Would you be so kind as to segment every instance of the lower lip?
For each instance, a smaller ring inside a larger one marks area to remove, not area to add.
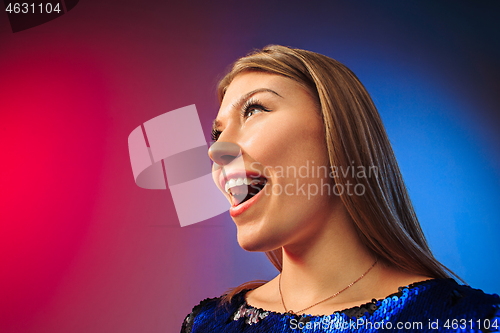
[[[236,217],[240,215],[250,208],[251,205],[259,198],[261,194],[264,190],[265,186],[264,187],[261,191],[251,198],[244,202],[236,206],[231,207],[229,210],[230,214],[232,217]]]

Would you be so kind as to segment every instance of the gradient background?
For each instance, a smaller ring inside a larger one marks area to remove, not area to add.
[[[128,156],[127,137],[134,128],[159,114],[195,103],[209,141],[210,124],[217,111],[215,85],[230,63],[250,50],[274,43],[309,49],[332,57],[348,65],[368,88],[382,116],[419,217],[435,256],[473,286],[490,293],[499,292],[500,133],[499,93],[500,83],[500,1],[340,1],[224,2],[215,1],[169,4],[162,1],[82,0],[72,11],[53,21],[13,35],[5,13],[0,13],[0,332],[179,332],[184,316],[203,298],[219,296],[228,288],[255,278],[271,279],[277,273],[262,253],[247,253],[237,246],[234,225],[227,214],[181,229],[168,191],[143,190],[135,185]]]

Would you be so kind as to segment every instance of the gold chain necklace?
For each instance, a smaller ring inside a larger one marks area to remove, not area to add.
[[[279,292],[281,297],[281,301],[286,313],[297,314],[309,309],[317,305],[333,298],[337,296],[343,292],[351,287],[369,273],[373,267],[377,264],[378,260],[378,258],[377,258],[370,268],[365,272],[357,279],[348,285],[348,286],[329,297],[312,305],[305,308],[296,312],[292,310],[287,310],[287,309],[284,302],[282,293],[281,288],[281,276],[282,274],[280,272],[279,281]]]

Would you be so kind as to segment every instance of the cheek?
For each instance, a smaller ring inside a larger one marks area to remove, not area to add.
[[[328,164],[327,152],[325,143],[324,142],[323,127],[322,123],[315,118],[311,119],[305,119],[285,117],[275,117],[272,121],[268,121],[259,128],[259,134],[254,136],[249,146],[248,151],[256,161],[266,166],[277,167],[298,166],[305,165],[307,161],[311,162],[314,161],[318,164]]]

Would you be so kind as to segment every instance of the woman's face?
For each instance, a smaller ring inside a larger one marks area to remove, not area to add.
[[[223,161],[214,156],[215,144],[210,150],[211,157],[223,167],[214,167],[214,181],[231,203],[230,213],[237,227],[239,245],[248,251],[269,251],[286,245],[303,242],[320,231],[331,216],[334,201],[339,202],[339,198],[334,195],[328,195],[333,180],[328,177],[328,156],[325,142],[324,129],[318,105],[308,91],[294,80],[278,75],[259,72],[246,72],[236,76],[228,87],[214,126],[220,143],[234,143],[240,147],[243,162],[226,164],[228,160]],[[228,149],[227,155],[236,155]],[[219,151],[218,156],[227,154]],[[240,196],[248,191],[250,195]]]

